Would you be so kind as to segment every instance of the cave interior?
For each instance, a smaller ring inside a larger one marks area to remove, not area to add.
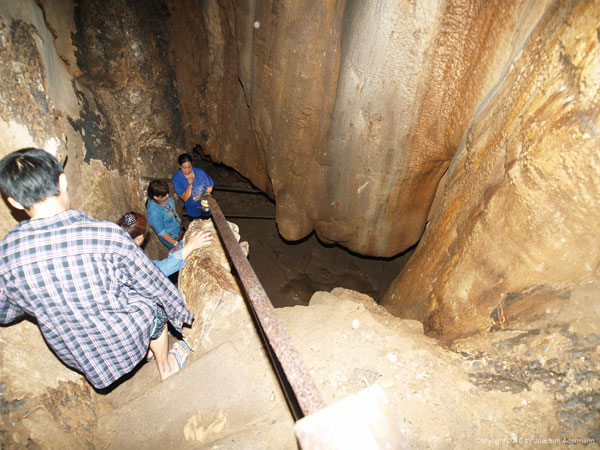
[[[195,164],[215,179],[214,197],[249,249],[248,258],[329,405],[377,384],[383,387],[405,448],[475,448],[523,443],[586,447],[600,443],[600,235],[596,227],[600,219],[600,9],[596,1],[520,0],[512,2],[467,0],[387,1],[334,0],[225,2],[214,0],[0,0],[1,77],[0,158],[18,148],[41,147],[66,163],[72,207],[100,220],[115,222],[126,210],[144,212],[149,179],[172,179],[180,153],[192,153]],[[156,369],[145,363],[109,393],[92,390],[83,377],[61,364],[45,344],[32,318],[0,326],[1,380],[0,446],[4,448],[150,448],[168,444],[174,448],[297,448],[293,420],[261,345],[257,342],[234,275],[221,273],[228,260],[212,251],[188,260],[177,281],[197,319],[187,338],[197,352],[176,381],[158,383]],[[0,235],[4,236],[25,217],[6,203],[0,206]],[[144,251],[153,259],[165,258],[166,250],[152,233]],[[181,201],[172,193],[181,216],[186,217]],[[188,390],[200,378],[204,388]]]

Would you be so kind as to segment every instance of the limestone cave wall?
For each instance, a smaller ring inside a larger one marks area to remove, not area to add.
[[[324,242],[336,242],[362,254],[391,257],[420,241],[415,256],[388,292],[384,304],[397,314],[428,321],[430,329],[452,336],[502,323],[515,300],[531,290],[557,292],[597,277],[598,249],[593,226],[598,198],[597,125],[598,8],[593,2],[521,1],[512,3],[442,0],[413,3],[377,1],[279,2],[155,1],[142,2],[53,0],[45,2],[3,2],[2,9],[2,154],[27,145],[43,146],[61,158],[68,156],[67,170],[74,206],[99,218],[115,220],[125,209],[143,209],[143,175],[170,176],[177,151],[197,143],[212,158],[235,168],[276,199],[278,229],[286,239],[299,239],[314,230]],[[3,233],[18,220],[15,212],[1,208]]]
[[[584,1],[517,1],[437,0],[409,2],[333,0],[322,2],[262,1],[243,3],[189,0],[169,3],[169,27],[176,44],[171,47],[171,58],[176,70],[187,137],[215,159],[235,168],[276,199],[278,231],[289,240],[299,239],[314,231],[323,242],[336,242],[360,254],[389,257],[414,246],[417,252],[385,295],[384,305],[395,314],[424,321],[428,331],[449,339],[546,314],[547,301],[567,305],[571,290],[598,279],[599,247],[594,226],[599,199],[598,141],[598,4]]]
[[[115,221],[127,210],[144,211],[145,183],[141,176],[167,176],[177,167],[172,155],[183,149],[184,140],[174,84],[167,62],[165,41],[160,39],[164,22],[159,2],[86,1],[56,0],[0,1],[0,158],[18,148],[37,147],[46,149],[61,161],[65,160],[72,207],[84,211],[95,219]],[[96,425],[96,417],[104,401],[80,375],[65,367],[47,347],[36,325],[27,319],[0,328],[0,448],[24,448],[37,445],[50,436],[64,448],[85,448]],[[0,235],[4,236],[17,222],[26,218],[3,201],[0,205]],[[158,252],[160,246],[151,244],[148,252]],[[54,444],[40,448],[58,448]]]
[[[599,134],[600,36],[598,32],[600,9],[594,2],[557,2],[548,6],[533,32],[495,88],[473,117],[439,189],[439,204],[433,211],[426,231],[413,257],[389,289],[383,303],[391,311],[402,316],[424,320],[428,329],[447,339],[480,331],[517,325],[539,318],[551,319],[578,311],[581,317],[598,316],[597,302],[600,255],[600,239],[596,225],[599,219],[600,183]],[[584,309],[574,308],[574,300],[582,290],[589,290],[593,287],[589,305]]]
[[[537,1],[485,2],[470,0],[434,0],[411,2],[330,0],[323,2],[264,1],[239,4],[213,1],[169,2],[172,36],[183,36],[171,48],[173,61],[177,61],[177,79],[188,140],[199,143],[215,159],[235,168],[276,199],[278,229],[287,240],[299,240],[314,230],[323,241],[339,243],[353,251],[370,256],[393,256],[414,245],[421,237],[439,181],[444,174],[474,114],[519,51],[550,3]],[[192,65],[189,60],[205,63]],[[190,29],[196,32],[189,40]]]
[[[119,0],[46,1],[3,2],[0,8],[3,36],[1,154],[29,144],[46,148],[67,161],[73,206],[101,219],[114,220],[127,209],[143,210],[145,176],[169,177],[176,168],[176,154],[197,145],[209,157],[236,169],[276,200],[278,230],[285,239],[298,240],[314,230],[322,241],[338,243],[359,254],[388,257],[416,246],[415,256],[387,293],[384,304],[397,315],[425,320],[430,330],[453,337],[468,322],[467,332],[488,328],[505,320],[505,307],[532,290],[560,291],[597,276],[598,254],[592,227],[599,175],[593,150],[598,144],[598,70],[597,6],[593,2],[436,0],[405,2],[332,0],[324,2],[260,1],[241,3],[193,0],[130,2]],[[16,212],[2,206],[0,231],[6,232],[19,218]],[[535,167],[535,182],[514,177],[519,168]]]
[[[73,207],[85,211],[96,219],[116,220],[128,209],[144,211],[146,176],[169,177],[177,168],[175,156],[186,148],[173,72],[168,63],[168,46],[164,30],[167,11],[160,1],[139,2],[50,0],[41,2],[27,1],[20,2],[0,2],[2,41],[2,76],[0,132],[0,157],[16,149],[31,146],[45,148],[61,159],[68,157],[66,167]],[[4,235],[20,218],[4,204],[0,209],[0,234]]]

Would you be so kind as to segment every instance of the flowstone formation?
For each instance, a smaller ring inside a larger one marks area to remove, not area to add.
[[[440,187],[440,201],[412,258],[388,290],[383,305],[396,314],[425,321],[427,329],[446,340],[489,329],[513,326],[538,318],[560,316],[562,310],[572,309],[573,293],[597,282],[600,274],[600,238],[596,225],[600,219],[600,159],[598,149],[600,145],[600,99],[598,87],[600,83],[600,42],[597,32],[600,9],[589,3],[553,5],[540,20],[535,30],[489,99],[476,114]],[[598,315],[597,296],[591,298],[590,310],[581,313]]]
[[[171,60],[183,60],[184,55],[208,55],[202,67],[177,66],[178,88],[190,94],[181,99],[182,116],[189,119],[186,132],[208,155],[237,169],[276,200],[278,232],[286,239],[299,239],[314,231],[323,242],[334,242],[363,255],[390,256],[414,247],[412,260],[387,291],[382,304],[396,315],[424,321],[426,332],[448,340],[544,314],[546,303],[567,299],[571,290],[598,278],[599,245],[594,227],[600,208],[598,146],[599,105],[598,6],[587,1],[547,1],[489,2],[449,0],[423,2],[410,6],[402,2],[322,2],[307,11],[299,2],[258,2],[247,7],[231,8],[214,0],[198,5],[199,16],[183,15],[184,5],[171,2],[169,24],[173,39]],[[175,30],[197,29],[196,39],[185,41]]]
[[[199,143],[207,154],[244,174],[276,200],[278,229],[284,238],[297,241],[314,230],[323,241],[338,243],[355,252],[373,256],[391,257],[415,245],[423,233],[440,179],[446,171],[474,115],[483,102],[494,102],[490,92],[512,63],[542,16],[555,13],[556,3],[524,1],[510,2],[482,2],[474,0],[432,0],[416,3],[379,1],[363,2],[335,0],[313,3],[290,1],[263,1],[236,7],[213,0],[188,4],[170,2],[171,61],[200,58],[205,65],[177,64],[178,89],[182,92],[181,107],[189,140]],[[200,15],[184,14],[194,4]],[[188,38],[190,29],[198,30],[193,39]]]

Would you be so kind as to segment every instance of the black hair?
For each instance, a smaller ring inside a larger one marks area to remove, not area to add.
[[[193,160],[191,155],[187,153],[182,153],[184,154],[179,155],[178,160],[178,164],[180,167],[183,163],[188,162],[193,163]]]
[[[153,199],[155,197],[162,197],[169,193],[169,188],[168,184],[164,181],[160,180],[152,180],[148,187],[147,194],[149,199]]]
[[[54,156],[44,150],[33,148],[25,148],[13,152],[5,156],[0,162],[0,188],[6,196],[11,197],[19,203],[27,210],[37,203],[51,197],[59,195],[59,176],[64,172],[62,166]]]

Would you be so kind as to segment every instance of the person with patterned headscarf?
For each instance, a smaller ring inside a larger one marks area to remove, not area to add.
[[[189,236],[184,246],[180,241],[169,252],[168,257],[162,260],[152,260],[161,270],[167,277],[181,269],[184,265],[187,257],[191,252],[207,245],[212,241],[211,234],[207,231],[206,231]],[[130,211],[121,217],[117,222],[120,227],[129,234],[136,244],[142,247],[149,231],[148,222],[143,214]]]

